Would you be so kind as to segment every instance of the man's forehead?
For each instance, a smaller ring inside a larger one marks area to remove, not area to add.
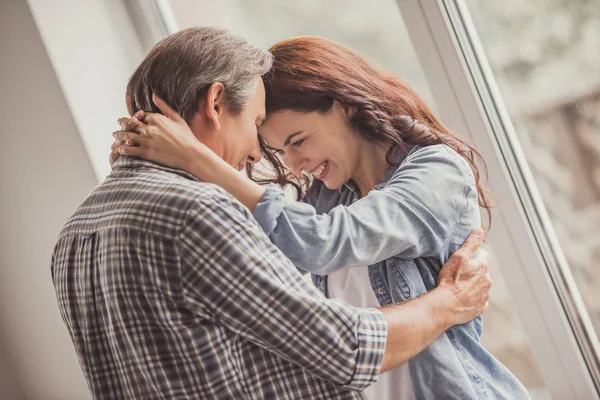
[[[261,76],[259,79],[257,86],[257,95],[261,96],[263,100],[263,103],[265,99],[266,101],[266,92],[264,82]]]
[[[258,77],[257,89],[255,94],[258,105],[258,117],[262,119],[261,124],[266,117],[266,109],[265,104],[266,100],[266,96],[264,84],[262,77]]]

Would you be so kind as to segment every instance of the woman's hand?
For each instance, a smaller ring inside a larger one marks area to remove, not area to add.
[[[115,140],[111,146],[111,151],[109,157],[109,161],[111,168],[115,161],[119,158],[120,154],[118,150],[120,146],[133,146],[136,144],[131,140],[123,141],[116,139],[116,135],[118,131],[112,133]],[[120,124],[123,131],[134,131],[139,124],[139,120],[135,117],[129,118],[121,118],[117,121]]]
[[[113,133],[115,140],[111,148],[111,164],[121,155],[133,156],[156,162],[172,168],[190,171],[193,160],[197,161],[203,157],[210,156],[211,151],[196,139],[186,122],[161,99],[153,94],[153,100],[164,114],[147,113],[140,110],[131,118],[124,118],[118,119],[122,129]]]
[[[202,181],[217,184],[230,193],[253,212],[264,193],[265,189],[241,174],[206,146],[196,139],[186,122],[160,98],[153,94],[153,100],[164,115],[139,111],[131,118],[122,118],[118,120],[123,130],[113,133],[115,140],[111,148],[112,150],[110,158],[111,164],[121,155],[133,156],[157,162],[169,167],[186,171],[195,176]]]

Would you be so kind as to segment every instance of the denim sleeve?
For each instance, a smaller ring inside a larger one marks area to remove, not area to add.
[[[312,205],[287,200],[281,190],[274,186],[268,187],[255,212],[255,218],[274,244],[301,269],[316,274],[324,275],[347,266],[369,265],[394,256],[410,259],[437,255],[443,248],[467,211],[478,206],[473,175],[467,162],[451,149],[443,145],[435,145],[422,148],[414,152],[402,163],[384,189],[371,191],[363,198],[348,206],[339,205],[324,214],[317,214]]]

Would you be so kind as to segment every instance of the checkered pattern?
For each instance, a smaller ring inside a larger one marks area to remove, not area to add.
[[[52,258],[52,274],[61,313],[70,333],[94,399],[359,399],[357,391],[376,381],[385,347],[387,326],[378,310],[358,310],[338,301],[325,299],[317,290],[303,280],[294,267],[267,238],[247,210],[221,189],[198,181],[189,174],[133,158],[121,157],[105,182],[93,191],[67,223],[61,233]]]

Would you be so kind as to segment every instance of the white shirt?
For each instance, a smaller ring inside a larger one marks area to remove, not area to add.
[[[369,308],[377,308],[379,305],[369,281],[368,272],[368,266],[362,267],[348,267],[328,275],[328,291],[329,297],[340,299],[356,307]],[[378,381],[367,388],[362,393],[363,398],[370,400],[415,400],[415,398],[409,371],[407,363],[390,371],[381,374]]]

